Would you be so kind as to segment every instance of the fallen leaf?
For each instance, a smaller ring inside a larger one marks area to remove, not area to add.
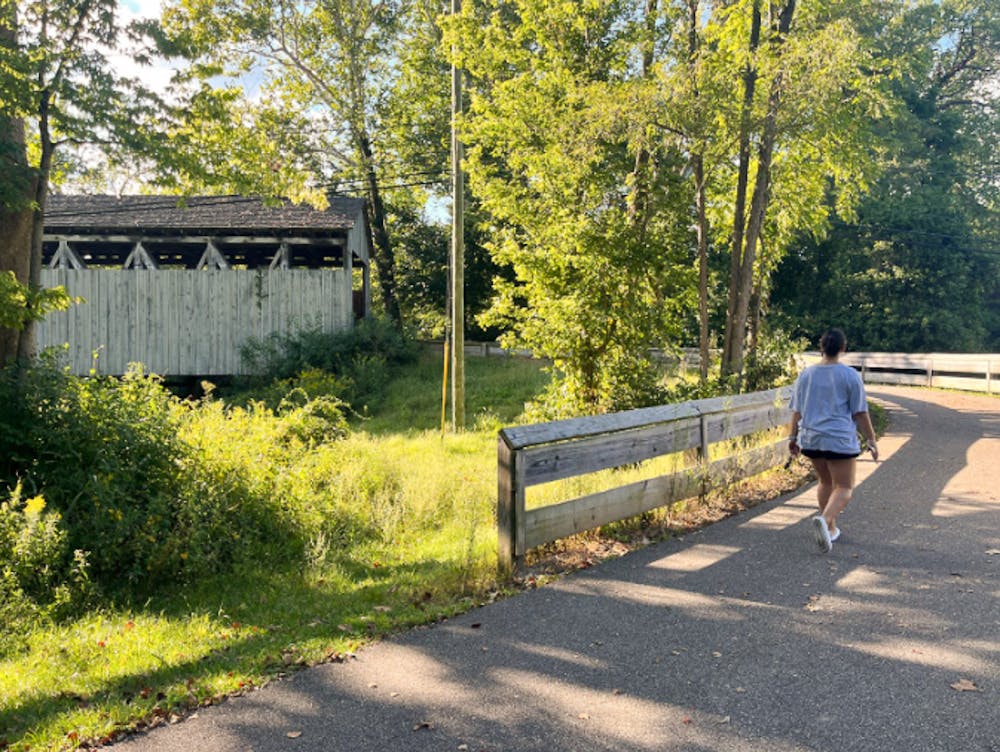
[[[686,725],[689,725],[693,723],[692,719],[690,717],[686,717],[682,719],[682,723]]]
[[[375,612],[376,611],[383,612],[389,612],[393,609],[389,606],[382,605],[378,605],[374,607]]]
[[[580,713],[577,717],[583,720],[589,720],[591,716],[587,713]]]
[[[960,679],[960,680],[950,685],[950,687],[960,692],[967,691],[973,691],[978,692],[982,690],[972,681],[967,679]]]
[[[302,731],[290,731],[286,733],[286,738],[294,739],[298,738],[302,736]]]
[[[427,721],[421,721],[413,726],[413,731],[417,731],[423,729],[429,729],[433,728],[432,722]]]
[[[989,556],[1000,555],[1000,549],[990,549],[985,552],[987,556]]]

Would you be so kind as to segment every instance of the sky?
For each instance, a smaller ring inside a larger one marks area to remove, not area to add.
[[[158,65],[142,67],[138,66],[130,56],[119,54],[113,54],[109,56],[117,72],[124,75],[140,78],[146,85],[155,90],[161,92],[165,91],[169,83],[173,71],[165,61]],[[123,26],[134,20],[145,18],[158,18],[161,10],[161,0],[119,0],[120,22]]]

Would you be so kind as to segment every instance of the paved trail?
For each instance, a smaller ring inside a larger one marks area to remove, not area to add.
[[[427,629],[416,630],[363,651],[351,663],[316,667],[252,694],[200,711],[196,717],[117,744],[115,752],[233,752],[240,751],[365,752],[470,750],[570,752],[647,750],[804,752],[809,751],[1000,752],[1000,399],[904,388],[872,387],[868,393],[891,409],[893,427],[881,441],[882,463],[860,462],[856,500],[841,519],[844,533],[830,555],[817,554],[808,520],[816,508],[814,485],[677,541],[659,544]],[[979,691],[958,691],[964,679]]]

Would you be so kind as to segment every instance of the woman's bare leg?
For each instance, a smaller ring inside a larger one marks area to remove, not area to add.
[[[841,460],[827,460],[828,468],[832,481],[832,490],[825,505],[822,510],[822,515],[826,521],[831,535],[835,534],[837,530],[837,517],[846,507],[852,499],[855,480],[855,458]]]
[[[817,497],[820,514],[822,515],[826,508],[833,490],[833,479],[828,460],[822,459],[810,459],[812,465],[818,480]]]

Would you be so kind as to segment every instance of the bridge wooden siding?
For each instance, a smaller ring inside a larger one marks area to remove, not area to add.
[[[262,338],[273,332],[289,332],[314,326],[330,332],[348,329],[353,325],[351,269],[219,269],[157,271],[129,269],[43,269],[42,284],[47,287],[63,285],[70,295],[85,299],[68,311],[52,313],[37,326],[39,347],[71,343],[68,365],[73,373],[84,376],[93,369],[102,374],[123,375],[131,362],[142,362],[146,371],[164,375],[222,376],[244,373],[239,350],[251,337]]]

